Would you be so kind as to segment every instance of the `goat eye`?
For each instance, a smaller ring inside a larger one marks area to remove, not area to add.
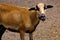
[[[44,5],[44,10],[48,8],[46,7],[48,6]]]
[[[39,8],[36,4],[36,11],[39,11]]]

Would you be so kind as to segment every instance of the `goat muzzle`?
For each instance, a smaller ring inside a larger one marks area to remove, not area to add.
[[[41,14],[39,18],[40,20],[45,21],[46,17],[45,18],[45,14]]]

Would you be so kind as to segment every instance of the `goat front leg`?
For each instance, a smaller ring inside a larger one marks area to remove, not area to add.
[[[21,40],[24,40],[24,36],[25,32],[21,30],[20,31],[20,36]]]
[[[2,37],[2,36],[4,33],[6,29],[3,25],[0,25],[0,40],[3,40],[1,39]]]
[[[33,34],[31,33],[29,33],[29,40],[33,40]]]

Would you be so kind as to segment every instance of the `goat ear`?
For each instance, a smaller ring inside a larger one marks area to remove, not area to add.
[[[44,9],[52,8],[54,6],[50,5],[44,5]]]
[[[35,10],[35,7],[33,7],[28,10],[30,11]]]

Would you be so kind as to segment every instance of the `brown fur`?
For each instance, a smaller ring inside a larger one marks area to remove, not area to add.
[[[33,11],[29,11],[28,8],[24,8],[10,5],[4,4],[0,4],[0,24],[2,24],[7,28],[14,29],[15,30],[19,30],[20,32],[21,40],[24,40],[24,33],[28,31],[30,36],[29,35],[30,39],[31,40],[33,40],[32,35],[32,33],[39,21],[39,18],[37,17],[39,13],[37,13],[34,9]]]

